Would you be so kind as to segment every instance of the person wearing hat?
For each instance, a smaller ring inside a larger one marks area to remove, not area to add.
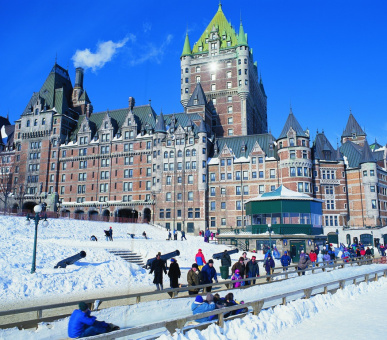
[[[206,265],[202,267],[203,280],[203,284],[208,284],[213,282],[213,279],[217,284],[218,282],[217,277],[217,273],[214,267],[213,266],[213,261],[211,258]],[[212,287],[211,286],[205,288],[206,292],[211,292]]]
[[[275,267],[275,263],[271,255],[272,254],[269,254],[266,261],[264,265],[266,273],[266,275],[271,275],[271,269]],[[267,276],[266,281],[270,281],[270,277],[268,277]]]
[[[187,278],[188,286],[197,286],[203,284],[203,279],[201,271],[199,269],[197,264],[195,263],[193,263],[191,268],[188,272],[187,274]],[[199,289],[192,289],[194,290],[189,290],[189,295],[196,295],[201,290]]]
[[[173,288],[179,288],[178,278],[179,279],[181,275],[181,272],[178,264],[175,258],[171,258],[171,263],[169,267],[168,276],[170,279],[170,287]],[[172,293],[170,293],[169,294],[172,298]]]
[[[287,251],[284,251],[284,255],[282,256],[280,262],[281,260],[281,264],[283,267],[283,271],[287,271],[289,264],[290,266],[291,260],[290,256],[289,256]]]
[[[246,277],[245,276],[246,268],[244,261],[244,257],[240,257],[238,261],[238,262],[235,263],[232,268],[232,273],[234,274],[236,269],[238,269],[242,278]]]
[[[256,256],[252,256],[251,260],[249,261],[248,262],[246,266],[246,278],[257,277],[259,276],[259,270],[258,263],[256,260]],[[252,280],[250,281],[246,281],[246,285],[255,284],[256,280]]]
[[[242,278],[239,272],[239,269],[236,269],[235,272],[231,278],[231,280],[236,281],[242,279]],[[234,282],[233,284],[233,288],[239,288],[242,284],[242,282]]]
[[[193,315],[204,313],[214,310],[216,306],[214,302],[212,301],[208,301],[205,303],[202,297],[203,296],[197,295],[194,302],[192,303],[191,308]],[[206,318],[201,318],[194,320],[197,322],[205,322],[210,321],[210,317],[204,317]]]
[[[150,273],[151,275],[154,271],[154,278],[153,283],[156,284],[156,290],[163,290],[163,271],[166,275],[167,274],[165,261],[161,259],[161,256],[159,252],[156,256],[156,259],[152,262],[151,267]]]
[[[199,270],[202,270],[203,266],[204,264],[205,266],[206,262],[204,256],[202,252],[202,249],[199,249],[198,252],[195,257],[195,262],[198,264]]]
[[[71,338],[79,338],[97,335],[113,331],[119,329],[119,327],[112,324],[109,324],[103,321],[97,321],[95,316],[91,316],[91,312],[88,306],[85,302],[79,302],[79,309],[74,310],[70,317],[68,327],[68,336]]]

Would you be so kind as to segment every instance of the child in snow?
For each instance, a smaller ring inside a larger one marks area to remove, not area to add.
[[[242,279],[242,278],[240,274],[239,269],[236,269],[234,274],[231,278],[231,280],[238,280]],[[233,282],[233,287],[236,288],[240,287],[242,284],[242,282],[235,282],[234,284]]]

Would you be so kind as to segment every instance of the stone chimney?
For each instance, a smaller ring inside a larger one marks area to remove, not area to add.
[[[83,89],[83,83],[84,73],[84,69],[80,67],[76,68],[75,86],[73,87]]]
[[[129,97],[129,109],[132,110],[133,110],[133,108],[135,105],[135,99],[133,97]]]

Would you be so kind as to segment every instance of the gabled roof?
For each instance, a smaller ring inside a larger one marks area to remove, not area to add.
[[[174,113],[172,114],[164,115],[165,124],[167,128],[168,129],[172,124],[176,129],[179,125],[182,127],[192,126],[193,128],[193,132],[196,136],[197,135],[199,127],[194,123],[192,122],[197,121],[202,121],[202,117],[198,114],[194,113],[193,114],[179,113]]]
[[[304,130],[303,130],[301,126],[295,117],[291,109],[290,108],[290,112],[288,116],[287,120],[281,133],[278,139],[285,138],[287,137],[287,134],[290,128],[291,128],[296,132],[296,136],[308,137]]]
[[[39,92],[33,94],[22,115],[28,114],[31,112],[30,108],[39,100],[48,107],[46,108],[51,110],[54,106],[58,113],[63,113],[61,104],[64,102],[68,105],[67,103],[71,103],[71,97],[73,88],[71,82],[68,71],[63,68],[57,64],[55,64],[41,88]],[[62,97],[59,101],[58,108],[56,101],[56,90],[63,88],[63,92],[60,94]]]
[[[242,157],[248,157],[250,153],[254,148],[257,142],[264,153],[266,157],[272,157],[277,158],[277,155],[274,149],[273,141],[276,139],[269,133],[265,133],[267,134],[262,134],[242,136],[225,137],[216,139],[216,143],[219,151],[221,151],[225,144],[233,152],[236,158]],[[242,142],[245,147],[245,152],[241,151]],[[219,154],[210,154],[214,158],[219,157]],[[269,146],[272,145],[272,147]]]
[[[348,165],[350,168],[354,168],[359,167],[360,162],[362,155],[362,147],[348,140],[343,144],[340,148],[341,153],[347,158]]]
[[[136,106],[132,109],[137,125],[138,132],[143,127],[147,126],[154,129],[156,124],[156,115],[154,111],[150,105],[146,105],[142,106]],[[122,126],[128,113],[129,108],[123,108],[125,109],[109,110],[109,114],[111,118],[112,124],[115,128],[115,134]],[[108,111],[104,111],[102,112],[94,113],[90,115],[89,119],[90,127],[92,131],[92,138],[100,128],[105,117]],[[71,132],[70,140],[74,140],[77,135],[81,125],[83,121],[87,117],[85,115],[81,115],[78,120],[77,127]]]
[[[360,160],[360,164],[365,163],[375,163],[376,161],[371,150],[367,141],[366,139],[365,141],[362,152],[362,156]]]
[[[356,136],[366,136],[366,134],[360,126],[352,114],[353,113],[350,113],[345,130],[343,132],[342,137],[350,137],[354,134],[356,134]]]
[[[207,102],[205,94],[202,87],[200,83],[197,83],[195,88],[187,104],[187,107],[191,106],[202,105],[206,105]],[[197,103],[195,103],[195,100],[197,100]]]
[[[220,3],[217,12],[199,39],[195,44],[192,50],[192,53],[199,53],[199,46],[202,46],[202,52],[209,51],[209,43],[205,40],[210,37],[210,33],[214,26],[218,31],[218,33],[221,39],[221,43],[220,48],[228,48],[238,46],[238,38],[236,32],[232,26],[227,20],[222,10],[222,6]],[[231,41],[230,46],[227,46],[227,41]],[[226,35],[226,39],[221,38]]]
[[[335,150],[323,132],[319,133],[317,133],[314,143],[313,147],[314,159],[333,161],[338,161],[342,160],[342,156],[339,150]],[[329,160],[326,156],[327,152],[329,152]]]

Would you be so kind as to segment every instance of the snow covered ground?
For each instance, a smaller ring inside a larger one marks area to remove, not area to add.
[[[6,309],[6,305],[36,299],[41,303],[47,298],[60,295],[68,297],[89,292],[111,292],[154,290],[153,277],[137,265],[129,264],[109,253],[105,249],[128,249],[140,254],[146,259],[154,256],[159,251],[165,253],[179,249],[181,254],[177,259],[183,271],[181,282],[186,282],[186,273],[192,264],[198,248],[202,248],[207,260],[215,253],[224,250],[224,246],[204,243],[202,238],[187,236],[188,241],[166,241],[166,231],[146,225],[114,224],[108,223],[53,219],[47,228],[39,227],[37,262],[36,274],[30,274],[33,239],[33,226],[25,227],[23,218],[0,217],[0,241],[2,246],[0,250],[0,309]],[[301,339],[306,338],[325,339],[328,335],[337,339],[353,333],[353,325],[356,325],[356,335],[367,336],[369,340],[379,338],[380,324],[384,321],[383,312],[387,302],[387,279],[381,278],[378,282],[362,283],[358,286],[350,285],[336,294],[319,295],[308,300],[297,300],[286,305],[264,310],[257,316],[249,315],[241,319],[226,322],[223,329],[213,325],[201,332],[193,330],[184,335],[162,335],[159,339],[281,339]],[[99,319],[115,323],[122,327],[132,327],[191,314],[192,297],[170,300],[144,302],[136,305],[116,307],[92,313]],[[353,267],[276,282],[266,285],[235,291],[234,295],[237,300],[251,301],[260,298],[365,273],[387,265]],[[55,339],[66,338],[68,318],[52,323],[49,327],[42,323],[36,331],[11,329],[0,331],[0,339]],[[82,250],[86,251],[87,257],[64,269],[53,269],[56,263],[66,257],[73,255]],[[104,241],[103,233],[112,224],[114,242]],[[150,239],[145,241],[141,235],[145,229]],[[98,242],[88,241],[91,235],[98,236]],[[236,261],[240,254],[234,254],[231,260]],[[135,239],[131,239],[127,233],[135,233]],[[215,261],[215,268],[219,267],[221,261]],[[168,287],[166,278],[164,286]]]

